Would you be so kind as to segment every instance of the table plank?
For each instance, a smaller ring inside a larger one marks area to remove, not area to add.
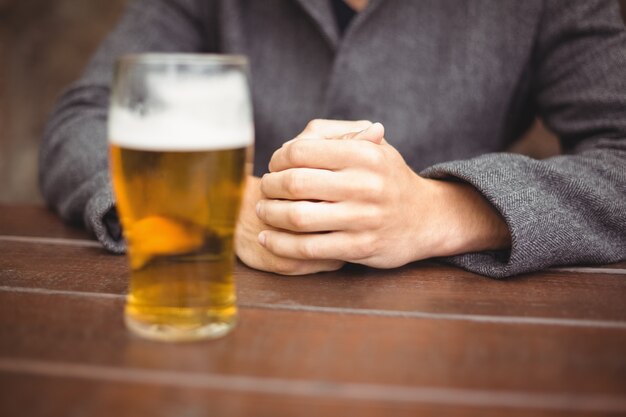
[[[469,404],[420,401],[416,398],[405,401],[378,400],[365,397],[356,401],[351,398],[301,394],[297,395],[274,394],[201,387],[196,385],[184,386],[155,380],[139,382],[116,379],[92,379],[53,375],[16,374],[8,372],[0,373],[0,415],[27,415],[31,417],[58,415],[75,415],[133,417],[146,415],[157,416],[217,415],[224,416],[287,417],[302,416],[338,416],[355,415],[360,417],[377,416],[412,417],[418,415],[500,417],[504,415],[512,417],[532,415],[536,417],[561,416],[572,417],[574,408],[576,417],[614,415],[619,406],[613,407],[607,402],[589,403],[583,408],[580,403],[551,401],[544,401],[540,407],[535,407],[531,404],[505,405],[485,405],[479,400]]]
[[[9,358],[4,364],[25,360],[121,368],[129,370],[175,371],[191,375],[241,375],[251,378],[255,385],[263,386],[284,380],[281,389],[289,392],[291,384],[297,389],[326,391],[325,383],[389,386],[452,388],[466,390],[449,397],[464,395],[472,399],[473,392],[522,393],[529,396],[549,394],[564,396],[571,401],[590,401],[593,396],[607,398],[626,409],[626,332],[618,329],[480,323],[283,311],[241,308],[241,321],[236,331],[219,340],[186,344],[163,344],[143,340],[128,334],[122,323],[122,298],[96,299],[69,296],[0,292],[0,358]]]
[[[39,207],[0,207],[0,342],[0,415],[14,415],[17,408],[31,415],[50,415],[32,400],[32,388],[44,404],[52,402],[62,415],[113,409],[133,415],[158,413],[191,404],[193,413],[206,414],[206,410],[223,410],[225,414],[296,415],[414,415],[421,412],[439,415],[553,415],[626,413],[626,305],[625,263],[590,270],[565,268],[498,281],[432,262],[422,262],[386,272],[352,265],[338,272],[302,277],[285,277],[254,271],[239,264],[235,270],[242,318],[238,329],[226,338],[210,342],[176,345],[153,343],[129,335],[122,324],[122,309],[127,282],[126,258],[107,254],[84,231],[63,226],[55,216]],[[76,409],[77,398],[90,400]]]
[[[58,216],[45,207],[34,205],[10,205],[0,203],[0,236],[21,236],[47,238],[70,239],[84,239],[93,240],[94,238],[84,230],[78,227],[65,225],[61,222]],[[626,261],[607,265],[590,265],[578,267],[567,266],[562,268],[565,272],[594,272],[588,270],[600,269],[612,269],[623,270],[619,273],[626,273]],[[579,269],[582,267],[589,271]]]
[[[59,217],[51,211],[44,207],[33,205],[14,205],[0,204],[0,235],[40,237],[68,239],[94,239],[83,229],[76,226],[73,227],[62,223]]]
[[[92,417],[157,416],[202,416],[206,415],[272,417],[340,416],[353,415],[364,417],[376,416],[413,417],[417,415],[500,417],[504,415],[511,417],[532,415],[538,417],[561,416],[571,417],[572,410],[537,408],[523,405],[519,407],[482,405],[478,403],[470,404],[443,404],[435,402],[403,401],[383,401],[372,399],[362,399],[355,401],[349,398],[308,395],[287,395],[216,389],[195,386],[183,386],[152,381],[146,382],[132,382],[121,380],[74,378],[66,376],[46,376],[5,372],[0,374],[0,415],[27,415],[31,417],[58,415],[88,415]],[[586,410],[577,409],[575,415],[579,417],[592,416],[615,415],[614,413],[601,411],[602,406],[593,406]]]
[[[618,322],[626,325],[626,276],[606,274],[574,274],[563,272],[546,272],[523,276],[503,281],[489,279],[455,268],[426,263],[419,263],[390,271],[381,271],[355,266],[349,267],[337,272],[300,277],[285,277],[253,270],[239,264],[235,271],[240,303],[266,308],[297,309],[316,307],[323,309],[341,308],[346,314],[353,310],[367,314],[385,314],[391,312],[412,313],[426,317],[430,314],[447,315],[439,318],[459,319],[458,314],[493,317],[498,316],[508,317],[515,321],[531,318],[547,318]],[[0,241],[0,287],[43,289],[122,295],[126,292],[128,271],[125,258],[108,254],[101,248],[63,246]],[[470,317],[466,319],[481,319],[481,317]]]

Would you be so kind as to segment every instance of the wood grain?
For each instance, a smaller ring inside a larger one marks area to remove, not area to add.
[[[352,265],[337,272],[301,277],[286,277],[255,271],[239,264],[235,271],[242,319],[236,331],[223,339],[203,343],[171,345],[145,341],[128,334],[121,320],[128,273],[125,257],[111,255],[86,239],[84,232],[63,226],[52,214],[35,207],[0,207],[0,235],[31,236],[31,241],[0,240],[0,415],[58,415],[99,415],[114,409],[116,415],[203,415],[214,411],[222,415],[398,415],[572,415],[626,414],[626,277],[616,269],[600,269],[600,273],[548,271],[497,282],[456,268],[425,261],[387,272]],[[41,401],[27,401],[35,396]]]
[[[0,203],[0,236],[18,236],[48,238],[91,240],[96,243],[93,237],[83,229],[77,226],[66,225],[61,222],[58,216],[45,207],[36,205],[13,205]],[[589,267],[595,269],[611,269],[626,270],[626,261],[609,265],[584,265],[581,267]],[[564,267],[567,273],[585,273],[585,270],[577,271],[577,267]],[[459,269],[448,267],[451,270],[461,271]],[[82,242],[77,242],[77,245],[82,245]]]
[[[477,315],[524,318],[551,318],[606,321],[616,321],[626,325],[626,278],[622,275],[600,274],[576,274],[557,272],[545,272],[503,281],[488,279],[456,268],[426,263],[420,263],[389,271],[382,271],[356,266],[348,267],[336,272],[300,277],[285,277],[253,270],[239,264],[235,271],[239,300],[243,304],[295,310],[304,307],[339,308],[346,310],[363,310],[363,314],[398,312]],[[124,257],[111,255],[99,248],[63,246],[0,241],[0,286],[7,288],[44,289],[85,293],[124,294],[127,287],[128,268]]]
[[[81,374],[97,381],[100,368],[125,369],[131,381],[133,371],[167,371],[171,381],[179,380],[179,385],[189,385],[194,378],[224,378],[223,386],[246,391],[265,392],[274,384],[278,384],[277,392],[291,393],[313,391],[325,395],[342,387],[367,391],[367,387],[413,387],[406,395],[424,393],[417,388],[458,389],[462,391],[448,391],[450,398],[467,395],[467,401],[478,392],[493,391],[494,398],[503,393],[524,393],[529,403],[542,404],[542,395],[555,396],[582,407],[603,399],[609,409],[626,408],[626,368],[623,353],[626,349],[626,332],[612,329],[579,328],[424,320],[404,320],[396,318],[280,311],[243,308],[238,329],[225,338],[210,342],[172,345],[145,341],[128,334],[122,324],[122,299],[87,299],[62,295],[58,296],[1,292],[0,297],[0,356],[16,362],[34,360],[38,363],[61,363],[71,373],[74,365],[95,366],[93,376],[87,371]],[[381,399],[392,396],[383,389]],[[226,376],[247,376],[244,380]],[[329,387],[324,384],[340,384]]]
[[[607,411],[603,413],[601,405],[588,410],[577,410],[574,414],[568,409],[548,409],[529,406],[491,406],[475,404],[446,404],[424,401],[384,401],[372,399],[353,400],[348,398],[308,395],[283,395],[221,389],[210,389],[194,386],[180,386],[148,382],[133,382],[126,380],[96,380],[81,378],[5,373],[0,373],[0,415],[26,415],[30,417],[47,416],[88,415],[92,417],[183,416],[244,416],[267,417],[345,416],[352,415],[361,417],[382,416],[406,417],[423,416],[452,416],[511,417],[531,415],[537,417],[560,416],[613,416],[617,414]]]
[[[524,403],[517,406],[474,404],[446,404],[435,401],[383,401],[369,398],[356,401],[349,398],[309,395],[286,395],[204,388],[193,386],[180,386],[147,382],[133,382],[126,380],[92,380],[83,378],[59,377],[5,373],[0,375],[0,414],[5,415],[27,415],[31,417],[56,415],[123,416],[217,416],[253,416],[258,417],[339,416],[354,415],[362,417],[375,416],[479,416],[483,417],[518,416],[613,416],[618,414],[610,411],[600,402],[584,410],[577,408],[574,414],[566,402],[562,408],[539,408]]]
[[[79,239],[92,239],[90,235],[83,229],[77,226],[71,226],[63,224],[58,216],[51,211],[44,207],[35,205],[17,205],[0,204],[0,235],[56,238]]]

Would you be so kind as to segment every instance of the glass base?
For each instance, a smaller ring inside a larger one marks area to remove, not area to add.
[[[229,321],[211,322],[201,325],[186,326],[157,323],[150,323],[138,320],[126,314],[125,321],[127,328],[132,332],[144,338],[152,340],[171,342],[179,342],[204,340],[220,338],[230,332],[236,326],[236,316],[233,316]]]

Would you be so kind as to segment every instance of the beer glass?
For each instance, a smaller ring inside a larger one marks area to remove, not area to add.
[[[247,78],[247,62],[243,56],[189,54],[139,54],[122,57],[116,64],[109,112],[108,134],[110,147],[110,163],[117,208],[127,243],[131,275],[124,320],[130,330],[146,338],[170,341],[194,340],[221,337],[233,328],[237,317],[233,271],[235,259],[233,238],[246,176],[251,173],[252,149],[254,135],[251,102]]]

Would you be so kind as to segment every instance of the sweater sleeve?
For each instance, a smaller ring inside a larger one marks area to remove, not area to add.
[[[112,80],[113,66],[116,59],[123,54],[143,52],[196,52],[208,50],[210,41],[206,28],[210,13],[209,2],[198,0],[136,0],[131,3],[118,25],[101,45],[87,67],[82,77],[68,88],[61,96],[47,123],[40,149],[39,168],[39,181],[43,196],[47,203],[56,210],[65,221],[86,226],[108,250],[119,253],[125,251],[125,244],[119,233],[112,232],[108,220],[116,218],[113,212],[115,204],[108,171],[107,118],[109,98],[109,86]]]
[[[487,154],[473,159],[439,164],[425,170],[420,175],[437,179],[457,179],[473,185],[500,213],[508,225],[512,238],[511,251],[472,253],[443,259],[448,262],[474,272],[497,278],[538,270],[554,265],[608,263],[626,259],[626,31],[620,16],[617,2],[598,0],[573,1],[567,0],[546,0],[536,42],[532,65],[534,99],[542,119],[560,138],[565,154],[541,161],[519,155],[504,153]]]

